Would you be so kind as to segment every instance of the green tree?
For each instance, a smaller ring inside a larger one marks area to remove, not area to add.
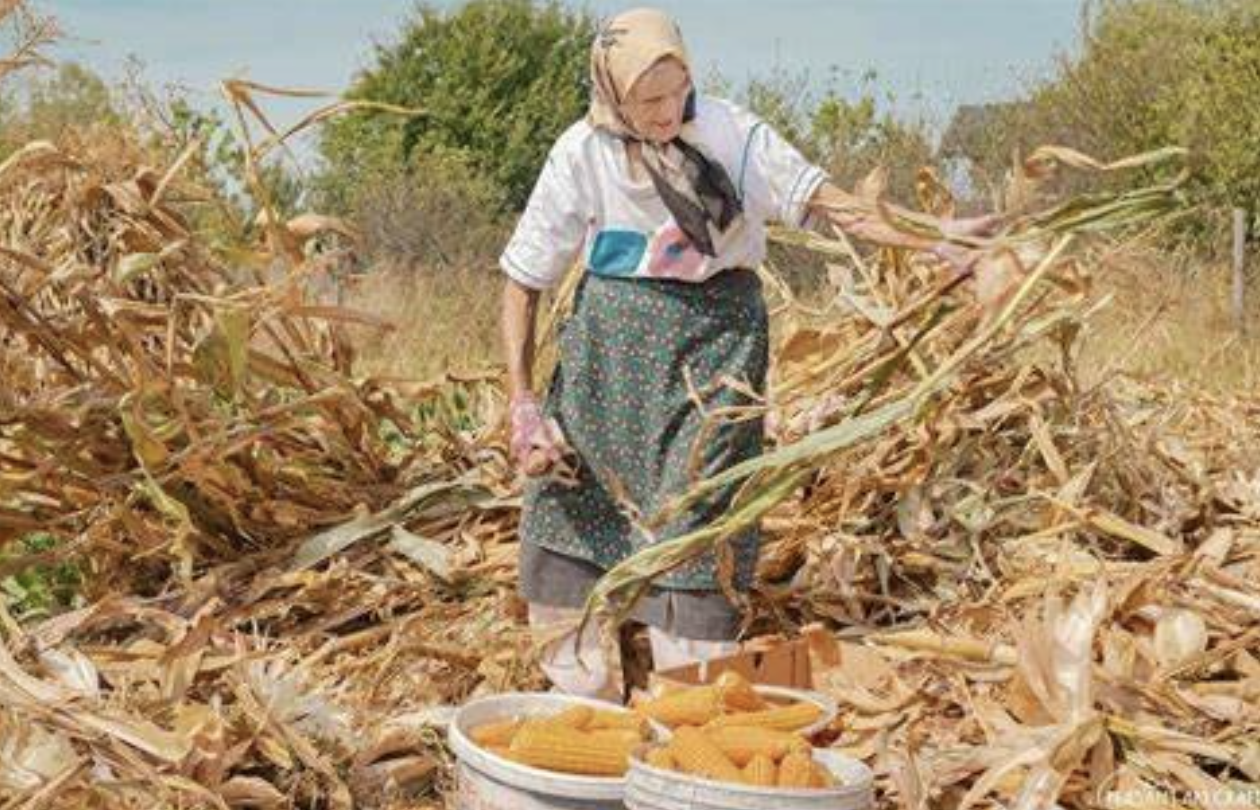
[[[108,86],[96,73],[76,63],[63,63],[50,76],[31,71],[12,89],[0,92],[0,155],[7,154],[17,147],[32,140],[55,138],[66,129],[92,123],[118,124],[121,119],[115,100]]]
[[[1181,142],[1190,147],[1200,159],[1200,170],[1208,200],[1216,205],[1247,208],[1253,216],[1253,239],[1260,230],[1260,2],[1235,2],[1221,9],[1201,41],[1202,62],[1186,79],[1181,114],[1176,117],[1173,130]]]
[[[987,126],[977,128],[958,118],[950,129],[968,136],[955,138],[954,151],[969,158],[978,174],[992,181],[1009,163],[1011,156],[1048,143],[1067,145],[1106,160],[1174,144],[1190,147],[1194,199],[1213,208],[1237,206],[1260,212],[1260,33],[1260,0],[1101,0],[1088,8],[1079,52],[1063,57],[1056,73],[1017,104],[993,106],[983,117]],[[1064,187],[1134,183],[1132,174],[1111,178],[1064,176]],[[1212,236],[1207,220],[1187,222],[1187,235]],[[1158,175],[1180,170],[1175,165],[1156,168]]]
[[[1058,77],[1038,89],[1032,96],[1035,130],[1063,139],[1072,138],[1078,148],[1097,153],[1129,153],[1172,142],[1178,97],[1185,81],[1196,69],[1202,58],[1199,45],[1210,23],[1205,5],[1194,0],[1103,0],[1086,19],[1080,58],[1062,58]]]
[[[873,94],[867,92],[852,101],[835,94],[827,95],[814,111],[811,122],[811,134],[823,161],[836,181],[849,189],[879,166],[889,171],[889,191],[893,198],[904,204],[912,204],[915,198],[915,178],[918,170],[935,162],[932,145],[923,124],[898,119],[889,112],[881,112]]]
[[[377,48],[375,65],[359,75],[346,95],[422,110],[415,118],[366,111],[331,122],[322,133],[321,150],[326,166],[319,184],[331,208],[347,208],[355,186],[393,167],[412,168],[438,159],[447,165],[462,164],[500,190],[502,207],[510,209],[522,208],[553,139],[582,114],[586,104],[587,53],[595,25],[588,15],[565,10],[558,3],[536,4],[527,0],[473,0],[449,12],[421,6],[405,27],[398,43]]]
[[[811,92],[809,76],[775,70],[763,77],[755,78],[733,95],[746,107],[756,113],[811,160],[827,169],[833,180],[849,189],[878,166],[889,169],[889,193],[901,203],[912,204],[914,197],[914,181],[917,170],[934,162],[932,143],[925,126],[920,122],[901,119],[884,109],[879,100],[877,76],[871,71],[861,76],[856,92],[845,93],[833,82],[819,93]],[[719,95],[731,95],[730,86],[719,78],[707,84],[711,91]]]
[[[849,190],[878,166],[889,170],[887,196],[905,205],[915,205],[915,178],[918,168],[934,163],[933,148],[923,124],[902,120],[880,107],[875,73],[861,75],[856,92],[844,93],[834,80],[821,90],[812,90],[809,74],[775,70],[749,81],[743,88],[735,88],[721,76],[710,77],[704,84],[708,93],[732,98],[758,115],[813,162],[825,169],[835,183]],[[773,242],[769,247],[769,261],[784,280],[798,292],[807,295],[819,285],[827,283],[826,259],[813,251]]]
[[[157,135],[177,155],[196,140],[200,145],[194,170],[200,181],[214,188],[217,198],[230,201],[246,223],[252,222],[262,208],[246,191],[244,150],[236,135],[218,111],[200,109],[181,97],[175,97],[168,104],[164,115],[167,130]],[[268,188],[272,204],[280,218],[290,218],[304,207],[307,189],[302,179],[287,167],[283,151],[277,151],[258,168],[260,179]]]

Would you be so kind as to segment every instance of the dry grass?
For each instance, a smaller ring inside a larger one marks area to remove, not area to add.
[[[502,362],[498,342],[498,311],[502,276],[489,270],[432,270],[427,268],[396,266],[380,268],[355,280],[345,293],[345,303],[353,309],[370,312],[389,321],[395,328],[386,334],[376,330],[357,330],[354,339],[359,350],[361,371],[377,376],[427,380],[448,372],[474,372]]]
[[[1154,249],[1127,246],[1122,250],[1100,250],[1096,273],[1094,299],[1105,304],[1089,321],[1082,336],[1081,373],[1087,383],[1114,372],[1185,384],[1219,393],[1255,391],[1260,382],[1260,293],[1253,294],[1248,316],[1253,329],[1249,335],[1239,335],[1233,327],[1229,306],[1230,283],[1228,266],[1199,259],[1189,259]],[[346,291],[346,302],[351,308],[376,314],[396,325],[391,334],[363,331],[356,336],[362,370],[375,375],[428,380],[448,371],[474,371],[501,364],[497,319],[501,277],[495,271],[439,271],[392,267],[358,278]]]
[[[1109,297],[1111,302],[1090,321],[1083,336],[1082,372],[1096,380],[1114,369],[1141,377],[1174,381],[1219,393],[1255,391],[1260,380],[1260,310],[1253,292],[1248,312],[1251,333],[1241,336],[1235,329],[1230,308],[1230,268],[1224,263],[1188,258],[1148,248],[1128,246],[1121,250],[1100,252],[1096,274],[1098,299]]]

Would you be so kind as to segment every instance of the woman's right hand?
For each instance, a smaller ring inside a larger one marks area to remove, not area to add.
[[[567,444],[555,420],[546,418],[533,395],[527,392],[513,397],[509,405],[510,425],[510,452],[519,469],[526,475],[532,477],[545,476],[563,462]]]

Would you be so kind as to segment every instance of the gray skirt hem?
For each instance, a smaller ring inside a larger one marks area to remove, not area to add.
[[[711,641],[728,641],[738,637],[741,624],[741,611],[719,590],[672,587],[653,587],[635,606],[629,618],[684,639]],[[521,542],[519,552],[519,579],[521,596],[531,603],[573,609],[583,609],[594,584],[606,572],[591,562],[544,547],[534,542]]]

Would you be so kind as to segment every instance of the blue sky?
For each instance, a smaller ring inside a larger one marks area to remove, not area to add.
[[[856,88],[863,73],[872,69],[900,112],[924,116],[939,125],[956,105],[1006,98],[1052,66],[1054,55],[1074,46],[1081,4],[1072,0],[656,0],[679,19],[700,72],[716,69],[737,82],[776,67],[794,74],[805,70],[819,85],[829,78],[842,89]],[[340,90],[371,58],[373,41],[389,41],[415,2],[409,0],[36,0],[37,6],[57,17],[67,35],[56,55],[81,61],[108,76],[118,76],[128,55],[139,58],[151,82],[181,84],[195,99],[214,104],[218,79],[241,75],[266,84]],[[601,14],[638,4],[596,0],[583,4]],[[301,105],[282,103],[273,108],[279,121],[294,120]],[[457,4],[446,0],[432,3],[447,8]]]

